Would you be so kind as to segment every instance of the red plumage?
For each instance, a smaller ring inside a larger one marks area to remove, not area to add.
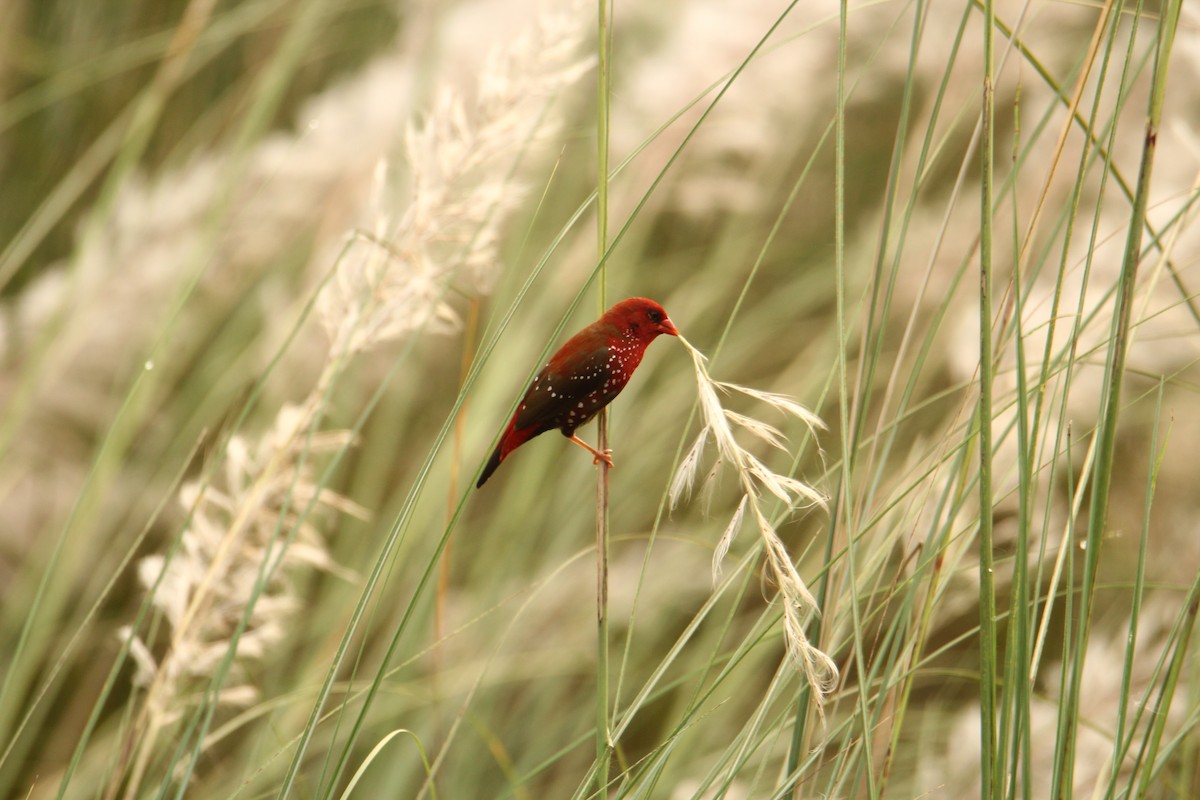
[[[596,450],[575,435],[574,430],[587,422],[620,393],[641,361],[647,346],[660,334],[679,335],[659,303],[643,298],[630,298],[617,303],[599,319],[572,337],[555,353],[529,386],[477,482],[480,488],[507,456],[519,446],[546,431],[558,429],[572,441],[589,450],[598,464],[601,460],[613,466],[609,453]]]

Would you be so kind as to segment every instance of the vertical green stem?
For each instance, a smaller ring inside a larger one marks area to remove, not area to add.
[[[984,65],[982,109],[980,271],[980,390],[978,414],[980,467],[979,484],[980,529],[979,533],[980,693],[981,729],[980,772],[981,798],[1002,796],[1002,792],[994,790],[993,768],[996,754],[995,695],[996,642],[995,637],[995,594],[993,566],[992,472],[992,392],[993,376],[992,339],[992,281],[994,118],[994,55],[993,51],[994,11],[992,0],[984,0]]]
[[[838,349],[840,434],[844,450],[840,488],[842,494],[839,504],[843,517],[841,521],[846,535],[846,559],[849,588],[849,600],[854,640],[853,652],[855,669],[857,673],[857,712],[864,739],[869,742],[871,733],[868,692],[870,688],[865,677],[868,673],[862,638],[865,626],[857,592],[859,575],[854,530],[855,508],[851,496],[853,484],[851,478],[855,459],[856,439],[853,431],[847,368],[849,343],[847,339],[845,267],[845,192],[846,68],[848,17],[848,0],[839,2],[839,24],[835,140],[835,225],[834,229]],[[868,797],[879,796],[872,748],[868,742],[862,748]]]
[[[1028,758],[1031,748],[1029,717],[1031,706],[1031,691],[1029,647],[1030,614],[1033,607],[1029,593],[1028,570],[1036,469],[1035,458],[1035,428],[1030,427],[1030,395],[1025,346],[1026,336],[1022,263],[1019,257],[1014,261],[1011,288],[1014,307],[1013,318],[1013,340],[1016,352],[1018,481],[1018,517],[1009,605],[1009,630],[1003,682],[1000,694],[999,730],[995,749],[999,766],[1009,778],[1006,797],[1015,798],[1019,783],[1028,794],[1031,783]],[[1014,103],[1013,121],[1014,129],[1012,164],[1015,186],[1020,160],[1019,91]],[[1020,252],[1018,204],[1014,196],[1012,207],[1012,231],[1014,252]]]
[[[610,756],[608,699],[609,689],[609,645],[607,603],[608,595],[608,512],[609,496],[608,465],[602,462],[598,465],[596,503],[597,572],[597,652],[596,729],[595,733],[597,797],[607,797],[608,769]],[[606,270],[608,190],[609,88],[610,65],[609,60],[609,32],[607,0],[598,0],[597,194],[597,239],[600,268],[598,279],[598,311],[602,314],[606,307]],[[597,416],[598,434],[597,448],[602,451],[608,449],[608,410],[602,408]]]
[[[1079,619],[1065,710],[1071,720],[1077,720],[1086,651],[1102,541],[1107,522],[1108,498],[1115,466],[1115,438],[1120,408],[1120,392],[1132,328],[1132,303],[1136,282],[1158,131],[1161,120],[1171,50],[1182,4],[1177,0],[1162,4],[1153,77],[1138,178],[1118,285],[1099,424],[1095,479],[1090,501],[1083,578],[1079,593],[1080,602]],[[1076,728],[1072,727],[1059,774],[1072,776],[1075,760]],[[1070,777],[1063,779],[1058,796],[1070,796]]]

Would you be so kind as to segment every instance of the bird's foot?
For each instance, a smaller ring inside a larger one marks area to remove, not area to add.
[[[594,448],[577,436],[573,434],[567,438],[587,450],[594,455],[593,464],[598,464],[603,462],[610,468],[614,468],[614,463],[611,457],[612,449],[606,449],[601,451]]]

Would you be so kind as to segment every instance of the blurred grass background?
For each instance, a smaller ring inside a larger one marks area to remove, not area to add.
[[[524,447],[479,493],[469,487],[515,399],[548,350],[595,317],[595,7],[566,3],[123,2],[106,6],[16,1],[0,13],[0,643],[0,797],[595,797],[594,468],[558,436]],[[830,426],[814,440],[798,422],[732,397],[729,406],[785,428],[791,455],[760,448],[772,468],[814,484],[830,497],[830,513],[775,510],[773,520],[823,609],[808,630],[843,676],[819,716],[809,687],[785,657],[778,600],[750,531],[742,531],[715,582],[711,555],[739,499],[734,479],[668,513],[667,486],[698,426],[688,357],[673,341],[658,341],[612,411],[611,797],[1197,797],[1200,667],[1190,646],[1200,596],[1196,442],[1200,143],[1200,13],[1182,5],[934,2],[839,4],[679,0],[613,6],[609,298],[655,297],[721,378],[789,395],[814,408]],[[992,406],[980,417],[981,146],[994,143]],[[996,654],[980,646],[980,530],[992,528]],[[995,117],[981,123],[985,10],[995,13]],[[1165,85],[1149,184],[1139,191],[1151,97]],[[981,746],[981,670],[995,676],[995,742]],[[1128,322],[1120,316],[1122,276],[1131,276]],[[993,483],[980,495],[980,448]]]

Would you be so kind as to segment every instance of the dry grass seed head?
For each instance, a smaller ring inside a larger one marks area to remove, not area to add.
[[[332,571],[349,578],[354,574],[334,564],[316,528],[308,522],[310,507],[364,515],[362,508],[316,484],[311,455],[349,445],[351,436],[341,431],[306,436],[311,413],[305,408],[286,405],[278,414],[273,428],[254,444],[241,435],[230,438],[220,479],[207,485],[192,481],[180,489],[179,499],[191,515],[175,556],[149,555],[138,563],[138,578],[169,625],[171,642],[161,661],[156,663],[147,644],[125,627],[118,634],[128,641],[139,671],[134,680],[152,685],[150,703],[162,721],[170,721],[200,686],[210,680],[232,645],[232,638],[252,602],[254,606],[237,642],[233,672],[218,697],[222,703],[251,701],[256,695],[243,666],[248,660],[260,660],[286,637],[290,621],[303,604],[295,586],[300,568]],[[283,544],[290,530],[295,535],[291,544]]]
[[[395,224],[381,216],[372,226],[375,241],[357,239],[339,261],[336,279],[329,283],[320,300],[321,315],[335,352],[351,355],[419,330],[437,334],[455,331],[461,322],[445,298],[452,283],[457,290],[487,295],[496,281],[502,226],[525,198],[526,184],[521,169],[560,126],[561,114],[546,112],[552,99],[591,68],[592,59],[579,56],[584,17],[574,6],[561,14],[541,14],[533,31],[492,51],[477,79],[473,95],[448,85],[437,89],[432,110],[422,121],[408,125],[404,140],[408,173],[403,216]]]
[[[706,492],[712,485],[720,467],[727,462],[733,465],[742,490],[741,498],[714,551],[713,564],[714,582],[719,578],[721,565],[748,511],[753,515],[763,544],[766,562],[782,598],[785,638],[789,656],[815,691],[818,701],[836,686],[839,672],[832,660],[810,642],[804,631],[804,614],[818,612],[815,599],[800,576],[775,528],[764,514],[759,501],[764,490],[783,502],[789,510],[799,507],[826,506],[825,498],[819,491],[797,479],[774,472],[762,461],[737,442],[730,422],[773,447],[785,450],[782,432],[773,426],[722,407],[718,391],[736,391],[765,403],[803,421],[812,433],[825,426],[814,414],[786,396],[713,380],[707,369],[705,356],[680,335],[692,358],[704,426],[673,476],[669,493],[672,509],[692,487],[699,461],[710,435],[717,444],[718,456],[716,464],[705,480]]]

